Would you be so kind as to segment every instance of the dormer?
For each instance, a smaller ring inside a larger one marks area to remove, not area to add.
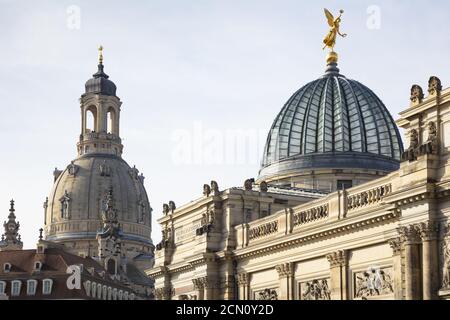
[[[10,272],[12,267],[11,263],[6,262],[6,263],[3,264],[3,271],[4,273],[8,273]]]
[[[43,264],[41,261],[35,261],[34,264],[34,269],[33,267],[34,272],[40,272],[42,268]]]

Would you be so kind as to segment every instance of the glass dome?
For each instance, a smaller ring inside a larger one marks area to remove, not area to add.
[[[264,151],[260,177],[282,174],[288,171],[316,168],[358,168],[391,171],[398,169],[400,158],[403,148],[399,132],[389,112],[380,99],[368,88],[357,81],[348,79],[340,73],[335,64],[330,64],[324,76],[305,85],[292,95],[275,119],[269,133]]]

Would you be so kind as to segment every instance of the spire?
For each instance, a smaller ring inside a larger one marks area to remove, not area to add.
[[[16,220],[14,204],[14,200],[10,200],[10,206],[8,218],[8,221],[5,221],[3,225],[5,230],[0,242],[0,251],[9,250],[18,250],[22,249],[23,245],[22,240],[21,242],[21,237],[18,232],[21,225]]]
[[[103,56],[103,46],[100,45],[98,48],[98,71],[94,74],[93,75],[94,78],[103,78],[108,79],[109,77],[105,72],[104,74]]]
[[[11,199],[10,202],[10,206],[8,218],[10,220],[14,220],[15,222],[16,217],[14,213],[15,211],[14,205],[15,203],[13,199]]]
[[[99,64],[102,65],[103,63],[103,47],[101,44],[98,49],[99,53]]]

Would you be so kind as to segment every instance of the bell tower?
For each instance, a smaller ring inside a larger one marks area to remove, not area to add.
[[[103,57],[103,47],[99,46],[99,56],[98,69],[91,79],[88,80],[85,85],[85,93],[80,97],[81,119],[81,132],[79,140],[77,144],[78,156],[89,154],[109,154],[121,157],[123,149],[119,132],[121,103],[120,98],[116,96],[116,85],[110,80],[108,75],[104,72]]]

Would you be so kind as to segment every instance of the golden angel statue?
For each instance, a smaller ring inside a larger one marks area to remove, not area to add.
[[[339,16],[335,19],[333,15],[331,14],[329,10],[325,9],[324,10],[328,23],[331,28],[330,30],[322,42],[326,45],[322,48],[324,49],[328,46],[333,51],[334,46],[336,41],[336,35],[338,34],[343,37],[347,37],[347,34],[343,33],[344,34],[340,33],[339,26],[339,25],[341,21],[341,17],[344,11],[340,9],[340,13]]]

